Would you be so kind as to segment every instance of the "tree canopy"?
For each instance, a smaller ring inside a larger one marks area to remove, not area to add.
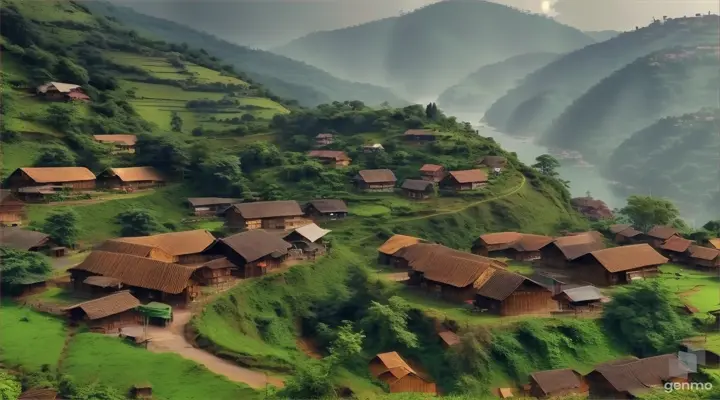
[[[78,230],[77,225],[79,217],[77,213],[70,209],[64,209],[60,210],[57,210],[50,214],[46,219],[42,230],[51,237],[52,240],[59,245],[72,247],[76,244],[79,233]]]
[[[121,235],[124,237],[145,236],[164,231],[163,227],[158,222],[156,218],[149,211],[141,209],[133,209],[122,212],[117,215],[117,221],[121,226]]]
[[[656,225],[660,225],[673,226],[679,222],[679,211],[675,205],[669,200],[647,196],[641,196],[635,195],[628,198],[626,206],[620,209],[619,213],[627,219],[637,229],[646,232]]]
[[[547,154],[543,154],[536,158],[536,164],[533,164],[532,167],[537,169],[544,175],[548,176],[553,177],[558,175],[556,170],[560,165],[559,161],[552,156]]]
[[[31,252],[8,248],[4,247],[0,247],[0,278],[3,288],[12,290],[13,286],[33,283],[44,280],[51,272],[52,268],[46,256],[36,252]]]
[[[74,166],[76,163],[75,155],[66,147],[58,146],[52,146],[44,149],[40,154],[35,162],[35,166],[40,167],[61,167]]]
[[[372,301],[366,316],[360,323],[365,327],[365,332],[374,332],[373,337],[378,338],[377,346],[387,348],[395,344],[400,344],[410,348],[414,348],[418,346],[418,339],[416,335],[407,328],[409,305],[401,297],[393,296],[388,300],[388,304],[383,304]]]

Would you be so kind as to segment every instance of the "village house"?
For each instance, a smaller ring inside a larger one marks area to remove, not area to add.
[[[122,327],[136,325],[142,323],[142,316],[135,310],[141,304],[139,300],[132,295],[128,290],[113,293],[103,297],[73,305],[64,309],[64,311],[70,320],[74,323],[85,322],[93,332],[107,333],[116,332]]]
[[[606,203],[600,200],[593,199],[592,197],[580,197],[571,199],[571,204],[574,209],[589,219],[595,221],[610,219],[614,217],[612,212]]]
[[[491,267],[503,269],[507,268],[507,264],[501,261],[458,250],[434,243],[420,242],[402,248],[393,254],[393,267],[401,269],[410,269],[409,274],[411,281],[417,284],[421,283],[422,274],[420,273],[426,264],[435,262],[441,259],[453,258],[454,259],[462,259],[481,263],[482,264],[490,264]]]
[[[560,237],[555,239],[550,243],[544,246],[540,250],[541,256],[539,262],[544,266],[556,268],[564,268],[568,266],[570,262],[594,251],[606,248],[602,235],[598,232],[592,231]]]
[[[309,158],[314,158],[318,159],[322,163],[328,165],[333,165],[337,167],[345,167],[350,165],[351,161],[350,157],[343,151],[325,150],[312,150],[307,154]]]
[[[126,254],[171,263],[176,262],[176,257],[175,257],[166,251],[155,245],[128,242],[121,238],[111,239],[105,241],[93,250],[97,250],[122,254]]]
[[[326,247],[323,238],[332,231],[320,227],[314,223],[310,223],[310,224],[297,228],[283,236],[283,240],[291,244],[294,252],[301,251],[301,255],[304,257],[313,258],[326,252]]]
[[[315,146],[318,147],[322,147],[327,146],[333,143],[334,143],[334,135],[330,133],[321,133],[315,136]]]
[[[656,276],[659,272],[658,267],[669,260],[647,244],[636,244],[593,251],[577,258],[572,263],[572,272],[583,280],[604,286],[628,283],[635,279],[642,279]]]
[[[287,258],[288,250],[293,246],[279,237],[264,230],[257,229],[236,234],[219,240],[213,251],[224,255],[236,268],[233,272],[243,278],[259,277],[279,268]]]
[[[720,250],[720,238],[709,239],[709,245],[710,247],[715,249]]]
[[[96,183],[96,177],[89,169],[82,167],[29,167],[16,169],[7,179],[7,186],[20,197],[26,201],[30,201],[36,199],[33,197],[27,197],[22,189],[40,187],[48,188],[49,192],[43,192],[53,194],[57,190],[87,191],[95,189]]]
[[[501,170],[506,168],[507,164],[507,158],[500,156],[485,156],[481,158],[476,162],[476,166],[486,167],[490,169],[496,169],[496,168]]]
[[[41,85],[36,88],[36,95],[51,101],[89,101],[90,98],[79,85],[56,82],[48,82],[48,83]]]
[[[394,256],[398,251],[406,247],[416,244],[426,242],[425,240],[410,236],[395,234],[378,248],[378,263],[386,265],[395,265],[397,260]]]
[[[0,226],[6,226],[10,227],[23,225],[21,224],[25,216],[25,203],[19,199],[16,195],[9,190],[0,189]]]
[[[233,205],[242,202],[242,199],[234,198],[203,197],[201,198],[188,198],[187,201],[190,207],[193,211],[193,214],[197,216],[215,216],[221,214]]]
[[[146,189],[161,186],[166,183],[166,177],[159,171],[152,167],[130,167],[128,168],[110,168],[99,174],[97,178],[102,187],[113,189],[124,189],[128,188],[137,189]]]
[[[593,311],[601,308],[602,304],[603,296],[599,289],[590,285],[582,286],[566,288],[561,288],[559,293],[552,297],[557,301],[561,311]]]
[[[195,277],[198,283],[203,286],[215,287],[223,285],[233,280],[232,273],[236,266],[225,257],[220,257],[196,264],[192,267],[198,268]]]
[[[396,184],[397,180],[393,172],[388,169],[376,169],[374,170],[361,170],[355,178],[355,182],[358,189],[369,192],[392,192]]]
[[[657,225],[650,229],[644,236],[643,240],[654,248],[659,248],[663,243],[669,239],[674,236],[680,236],[679,232],[675,228],[664,226]]]
[[[643,243],[643,233],[635,229],[629,224],[619,224],[610,226],[610,231],[613,235],[613,239],[615,243],[620,245],[629,244],[634,244]]]
[[[460,337],[456,333],[449,330],[443,330],[437,333],[440,340],[441,345],[446,349],[459,345],[461,341]]]
[[[362,149],[363,153],[377,153],[385,150],[381,143],[380,145],[379,143],[374,143],[376,144],[364,145],[363,145],[361,149]]]
[[[180,264],[199,264],[218,257],[206,253],[216,241],[215,237],[206,230],[197,230],[174,232],[146,236],[118,238],[104,242],[109,243],[121,242],[127,244],[140,245],[153,250],[147,255],[137,254],[138,250],[130,247],[122,248],[119,246],[114,250],[107,250],[110,251],[155,259],[161,261]]]
[[[402,192],[406,197],[417,200],[424,200],[430,198],[434,193],[434,185],[431,181],[422,180],[406,179],[403,183],[401,187]]]
[[[680,350],[683,351],[694,354],[699,365],[711,368],[717,368],[720,364],[720,355],[716,351],[712,351],[701,347],[705,339],[695,340],[690,339],[680,345]]]
[[[687,254],[688,250],[693,243],[693,241],[677,236],[672,236],[659,247],[658,251],[671,261],[674,262],[684,263],[687,259]]]
[[[333,220],[345,218],[348,214],[348,209],[346,204],[343,200],[337,199],[318,199],[316,200],[312,200],[306,204],[304,208],[305,214],[310,218],[316,221],[325,220]]]
[[[458,191],[462,191],[475,190],[483,187],[487,184],[488,178],[485,172],[475,168],[474,170],[452,171],[440,182],[440,187],[447,190]]]
[[[530,381],[528,393],[532,397],[540,399],[565,396],[570,395],[587,395],[589,388],[581,374],[575,370],[569,369],[552,370],[540,371],[530,374]]]
[[[409,129],[403,135],[406,140],[417,141],[434,141],[437,139],[437,135],[434,131],[425,129]]]
[[[370,361],[369,368],[371,375],[375,378],[387,384],[391,393],[411,392],[415,392],[437,394],[436,385],[425,378],[416,373],[397,352],[380,353]]]
[[[438,183],[445,177],[446,173],[445,169],[442,165],[429,164],[425,164],[419,170],[422,180],[429,181],[434,183]]]
[[[658,356],[640,359],[632,358],[617,360],[601,364],[584,377],[589,387],[590,398],[617,399],[628,399],[637,397],[654,389],[661,389],[666,382],[681,383],[689,381],[690,369],[678,359],[677,354],[667,354]]]
[[[479,255],[488,257],[497,258],[501,257],[519,261],[529,261],[539,259],[541,256],[540,249],[554,240],[548,236],[510,232],[499,232],[481,235],[475,242],[472,248],[472,252]]]
[[[720,269],[720,250],[696,245],[692,245],[688,247],[687,263],[692,266],[711,269],[715,270]]]
[[[111,145],[113,148],[113,153],[135,153],[135,146],[137,142],[137,136],[130,134],[104,134],[102,135],[93,135],[93,138],[98,142],[105,144]]]
[[[312,221],[305,218],[305,214],[297,201],[292,200],[270,201],[243,203],[233,205],[225,211],[224,216],[226,220],[226,225],[232,229],[244,229],[248,230],[259,229],[293,229],[307,224]]]
[[[39,252],[57,257],[65,255],[65,247],[58,247],[50,238],[50,236],[44,233],[25,229],[18,227],[0,227],[0,245],[19,250],[35,252]]]
[[[556,301],[552,299],[553,292],[541,284],[521,275],[502,269],[490,269],[488,276],[475,284],[476,288],[475,305],[480,309],[502,316],[513,316],[535,314],[549,314],[558,309]]]

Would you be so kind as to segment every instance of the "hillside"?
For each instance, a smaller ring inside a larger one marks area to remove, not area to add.
[[[409,98],[433,97],[456,82],[457,77],[467,76],[479,66],[495,63],[515,56],[532,52],[567,52],[595,42],[590,37],[575,29],[558,23],[543,16],[530,14],[498,4],[482,1],[451,0],[433,4],[399,17],[388,18],[344,29],[313,33],[274,50],[279,53],[314,65],[341,77],[387,86]]]
[[[715,45],[680,47],[661,51],[639,59],[609,76],[576,100],[553,124],[542,138],[543,144],[578,151],[593,163],[607,161],[607,154],[611,152],[634,132],[639,130],[666,116],[680,115],[717,104],[720,81],[718,74],[718,53],[720,49]]]
[[[386,101],[394,105],[402,105],[407,103],[388,89],[368,84],[356,83],[356,79],[343,80],[313,66],[265,51],[250,48],[234,44],[211,35],[171,21],[142,14],[130,8],[112,4],[99,0],[82,1],[93,12],[110,17],[147,36],[174,43],[185,43],[192,47],[204,50],[230,64],[279,96],[297,101],[303,106],[312,106],[333,101],[360,100],[369,104],[378,105]]]
[[[498,98],[514,87],[523,78],[530,73],[546,65],[560,56],[554,53],[529,53],[510,58],[501,62],[484,66],[466,77],[459,82],[443,91],[438,98],[437,103],[447,111],[463,113],[473,112],[480,115]]]
[[[598,42],[602,42],[613,38],[621,34],[621,32],[612,30],[605,30],[601,31],[585,31],[584,33],[591,37]]]
[[[720,180],[720,166],[718,158],[720,151],[720,110],[707,109],[693,113],[665,118],[633,134],[612,153],[606,168],[606,175],[627,193],[648,193],[669,198],[699,218],[716,216],[720,210],[711,195],[712,190],[718,188]]]
[[[698,18],[689,18],[669,20],[665,22],[656,22],[639,30],[623,33],[612,39],[577,50],[566,55],[529,75],[521,84],[496,101],[485,114],[485,122],[505,132],[521,135],[541,135],[559,115],[578,98],[606,77],[630,63],[653,52],[677,46],[689,46],[715,42],[719,34],[720,19],[715,15]]]

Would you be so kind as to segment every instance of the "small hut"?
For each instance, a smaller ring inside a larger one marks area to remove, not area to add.
[[[418,200],[422,200],[430,198],[434,191],[434,184],[431,182],[426,180],[422,180],[406,179],[401,187],[401,189],[404,195],[409,198]]]
[[[391,393],[410,392],[430,393],[437,394],[436,384],[420,376],[403,360],[397,352],[389,352],[380,354],[371,360],[369,367],[371,374],[376,378],[386,383],[389,387]]]

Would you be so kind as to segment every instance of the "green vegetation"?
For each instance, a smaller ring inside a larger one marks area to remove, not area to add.
[[[647,233],[651,228],[657,225],[668,226],[672,226],[683,223],[679,218],[679,211],[672,202],[664,199],[647,196],[639,196],[635,195],[628,198],[626,206],[619,210],[619,214],[627,219],[635,228]]]
[[[661,267],[662,274],[657,280],[669,290],[676,294],[684,302],[695,307],[701,312],[706,312],[720,308],[720,281],[715,274],[688,270],[680,266],[670,264]]]
[[[0,270],[1,274],[0,278],[0,282],[3,292],[12,293],[21,285],[44,281],[50,275],[52,268],[47,258],[43,255],[36,252],[31,252],[4,247],[0,247]]]
[[[27,371],[36,371],[45,365],[55,366],[59,361],[66,337],[64,322],[57,318],[36,312],[32,310],[4,300],[0,309],[0,318],[3,322],[3,331],[0,343],[0,358],[5,366],[20,366]]]

